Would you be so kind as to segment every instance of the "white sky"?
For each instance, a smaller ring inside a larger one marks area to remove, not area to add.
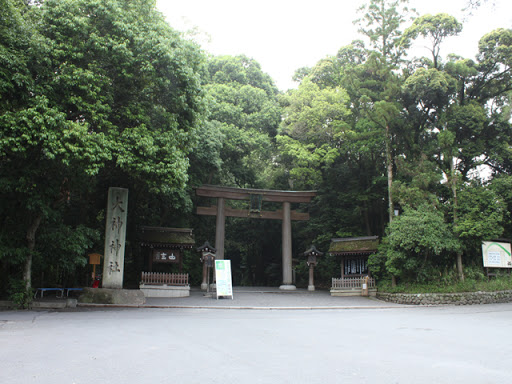
[[[339,48],[362,36],[357,33],[357,26],[351,22],[359,17],[357,9],[365,0],[317,0],[313,1],[289,0],[264,0],[252,1],[230,0],[157,0],[157,6],[163,12],[171,26],[177,30],[184,31],[197,27],[203,37],[200,41],[203,49],[214,55],[234,55],[243,54],[259,62],[263,71],[269,74],[283,91],[297,86],[291,79],[296,69],[306,66],[311,67],[327,55],[335,55]],[[512,0],[490,0],[464,20],[466,13],[461,12],[468,0],[410,0],[410,6],[416,8],[420,15],[428,13],[434,14],[443,12],[451,14],[464,24],[463,32],[459,36],[447,40],[442,47],[441,54],[444,58],[449,52],[473,59],[477,51],[478,40],[485,34],[499,27],[512,28]],[[429,55],[428,51],[424,50],[420,55]]]

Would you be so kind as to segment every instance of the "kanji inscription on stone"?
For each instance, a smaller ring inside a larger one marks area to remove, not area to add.
[[[103,288],[117,288],[121,289],[123,286],[124,262],[126,231],[127,210],[128,202],[128,189],[120,188],[109,188],[106,216],[104,263],[102,281]]]

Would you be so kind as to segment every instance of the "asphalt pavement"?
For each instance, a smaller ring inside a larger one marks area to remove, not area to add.
[[[189,384],[215,383],[222,384],[303,384],[341,383],[346,384],[457,384],[508,383],[512,374],[511,321],[512,303],[463,306],[418,306],[376,307],[381,303],[369,298],[331,298],[326,291],[285,293],[271,292],[243,292],[235,290],[234,298],[218,300],[202,297],[202,293],[194,291],[184,302],[201,304],[204,300],[213,306],[247,302],[255,308],[274,303],[290,310],[254,310],[238,309],[226,310],[194,308],[82,308],[59,311],[0,311],[0,383],[32,384],[166,384],[170,383]],[[330,310],[296,309],[290,305],[305,305],[312,302],[333,304]],[[341,303],[340,310],[333,307]]]
[[[235,309],[332,309],[355,308],[377,308],[400,307],[396,305],[381,301],[373,297],[352,296],[348,297],[339,297],[331,296],[328,290],[309,291],[305,289],[299,289],[291,291],[281,290],[276,287],[233,287],[233,297],[222,297],[217,299],[215,293],[209,293],[195,289],[191,289],[190,296],[181,298],[146,298],[146,302],[142,307],[165,308],[190,308]]]

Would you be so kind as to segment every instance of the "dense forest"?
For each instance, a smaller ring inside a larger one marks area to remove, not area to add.
[[[151,0],[47,0],[39,2],[0,0],[0,297],[21,294],[39,284],[91,284],[87,253],[102,253],[108,187],[129,188],[125,274],[125,287],[136,287],[144,259],[137,240],[140,226],[182,227],[193,228],[197,246],[215,239],[215,218],[195,215],[194,207],[202,200],[195,196],[194,187],[209,184],[246,188],[319,191],[310,205],[293,207],[309,211],[310,221],[293,223],[293,256],[299,260],[296,270],[298,287],[307,285],[307,267],[299,255],[311,245],[326,253],[331,238],[378,235],[382,243],[370,262],[372,272],[380,281],[415,282],[456,280],[482,275],[481,240],[512,238],[512,137],[510,99],[512,95],[512,29],[491,30],[479,40],[478,53],[473,59],[443,53],[443,41],[461,32],[463,24],[448,14],[418,15],[401,0],[368,0],[354,26],[362,37],[319,61],[313,68],[298,68],[294,76],[298,88],[282,93],[254,59],[243,56],[211,56],[186,35],[168,25]],[[226,257],[232,260],[235,285],[279,285],[281,277],[281,222],[229,218],[226,223]],[[339,261],[325,253],[316,270],[318,286],[328,286],[331,277],[339,276]],[[185,267],[195,285],[200,283],[201,265],[194,249],[185,255]],[[420,39],[427,46],[422,57],[411,57],[411,45]]]

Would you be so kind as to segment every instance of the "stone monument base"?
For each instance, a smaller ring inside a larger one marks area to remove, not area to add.
[[[139,290],[118,289],[102,288],[84,288],[83,294],[79,296],[78,301],[80,303],[109,304],[126,304],[141,305],[145,303],[145,298],[143,293]]]
[[[294,285],[288,285],[284,284],[279,287],[280,290],[296,290],[296,286]]]
[[[190,286],[176,286],[160,285],[140,284],[140,289],[143,293],[145,297],[166,297],[170,298],[175,297],[186,297],[190,296]]]

